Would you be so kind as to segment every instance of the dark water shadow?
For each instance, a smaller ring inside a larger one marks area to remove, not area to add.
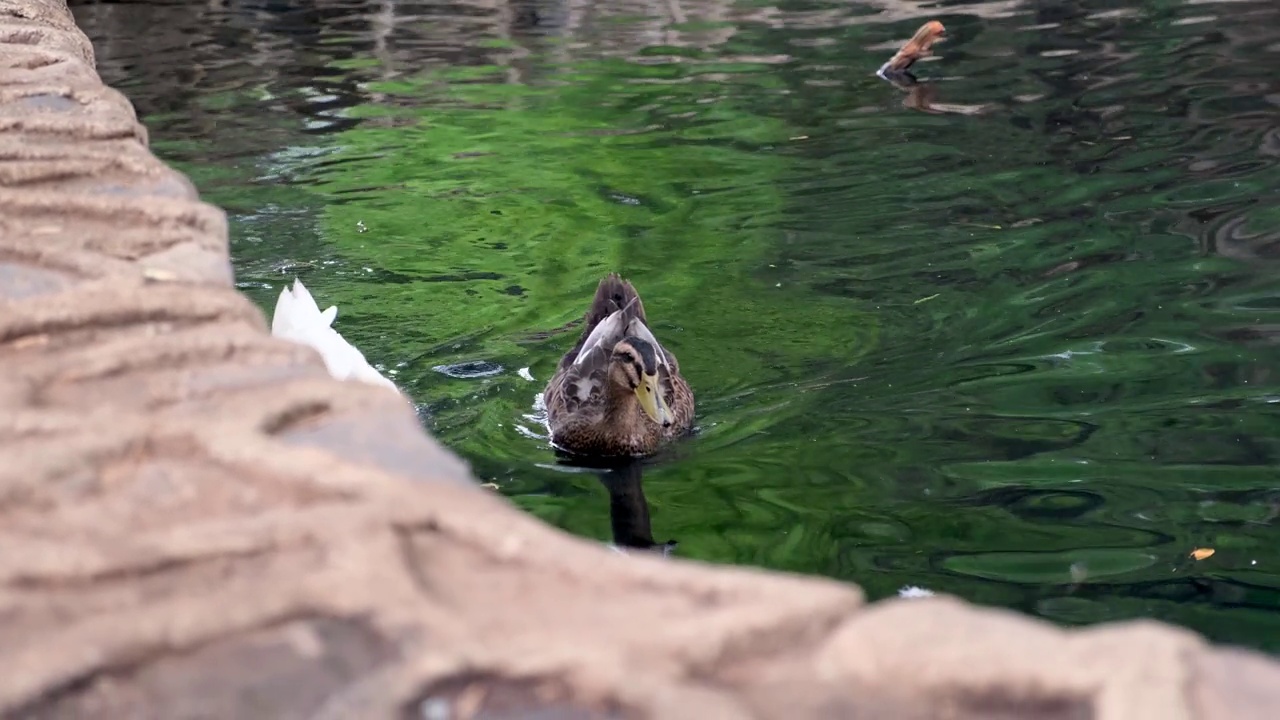
[[[649,505],[643,489],[643,474],[647,460],[635,458],[617,459],[600,459],[588,458],[557,451],[558,464],[591,470],[607,491],[610,499],[609,510],[613,543],[617,548],[650,551],[669,557],[679,543],[672,538],[660,543],[653,539]]]

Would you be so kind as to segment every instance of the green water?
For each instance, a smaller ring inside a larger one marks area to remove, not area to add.
[[[616,524],[677,542],[676,556],[826,575],[855,582],[879,599],[910,583],[1072,624],[1146,616],[1184,624],[1220,640],[1280,651],[1280,414],[1280,265],[1280,6],[1272,2],[989,2],[930,6],[881,2],[701,2],[690,5],[593,3],[587,9],[532,2],[494,8],[436,3],[236,3],[215,12],[202,3],[78,4],[75,12],[97,46],[103,77],[134,99],[159,155],[191,175],[206,199],[228,209],[239,286],[269,312],[282,285],[298,275],[322,303],[340,307],[336,328],[419,402],[425,426],[522,508],[574,534],[610,542]],[[609,478],[557,464],[533,401],[572,341],[598,278],[614,269],[635,282],[658,335],[676,355],[698,398],[698,434],[643,467],[643,497],[632,474]],[[922,21],[937,16],[952,36],[917,72],[942,114],[904,108],[904,94],[872,73]],[[1212,558],[1190,561],[1192,548],[1215,548]]]

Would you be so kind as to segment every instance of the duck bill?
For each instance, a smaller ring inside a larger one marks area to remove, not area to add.
[[[661,426],[666,427],[671,424],[672,419],[670,410],[660,392],[657,375],[647,375],[641,378],[641,382],[635,391],[641,407],[645,414]]]

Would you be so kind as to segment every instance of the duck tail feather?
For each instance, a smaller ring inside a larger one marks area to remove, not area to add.
[[[586,316],[586,325],[584,329],[584,338],[600,322],[619,310],[623,311],[623,325],[628,326],[634,318],[646,323],[642,301],[632,284],[614,272],[607,275],[599,282],[594,298]]]

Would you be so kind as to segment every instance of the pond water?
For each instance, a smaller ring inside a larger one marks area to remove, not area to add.
[[[904,0],[759,0],[412,2],[226,2],[71,3],[96,47],[102,76],[133,99],[159,155],[193,177],[205,198],[229,212],[238,285],[269,312],[283,283],[300,276],[322,304],[340,307],[336,328],[418,401],[425,426],[521,507],[568,531],[601,541],[677,540],[675,556],[825,575],[858,583],[875,599],[913,584],[1071,624],[1146,616],[1184,624],[1220,640],[1280,651],[1280,183],[1280,5],[1271,0],[1023,1],[917,3]],[[635,282],[658,335],[677,356],[698,397],[698,434],[636,470],[607,476],[558,464],[533,402],[575,335],[598,278],[613,269]],[[873,73],[923,21],[944,22],[950,38],[915,69],[923,84],[908,95]]]

